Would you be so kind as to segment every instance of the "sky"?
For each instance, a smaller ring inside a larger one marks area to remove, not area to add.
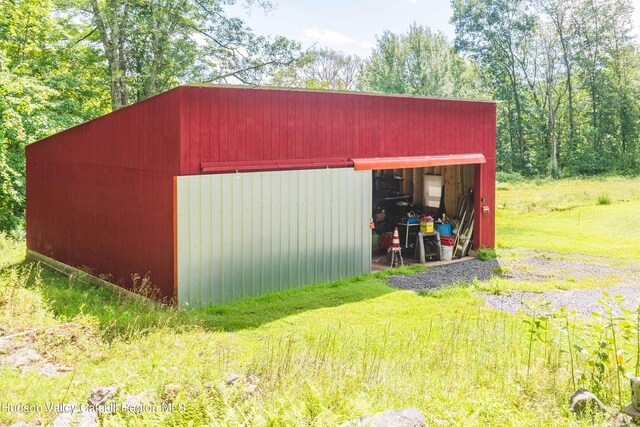
[[[248,16],[244,7],[236,5],[229,11],[234,15],[242,17],[245,21],[258,35],[281,35],[301,42],[305,48],[315,43],[319,47],[327,47],[350,54],[356,54],[364,58],[368,56],[376,41],[376,35],[381,35],[384,30],[395,32],[406,32],[412,22],[428,26],[433,30],[440,30],[451,40],[454,35],[454,29],[449,23],[452,11],[448,0],[292,0],[274,0],[275,8],[266,14],[261,10],[254,7]]]
[[[318,47],[326,47],[367,58],[376,41],[376,37],[386,29],[396,33],[406,32],[413,22],[444,33],[450,41],[454,39],[454,27],[449,23],[452,13],[449,0],[284,0],[274,0],[275,9],[267,13],[255,7],[249,11],[240,5],[235,5],[229,10],[232,14],[243,18],[248,25],[259,35],[280,35],[300,41],[305,48],[314,44]],[[635,5],[634,22],[637,36],[640,36],[640,0],[632,0]]]

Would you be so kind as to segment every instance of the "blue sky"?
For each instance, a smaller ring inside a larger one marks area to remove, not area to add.
[[[449,0],[309,0],[274,0],[275,8],[266,14],[255,6],[248,14],[246,8],[236,5],[229,9],[231,14],[242,17],[255,32],[262,35],[281,35],[300,41],[305,48],[315,43],[318,47],[327,47],[363,57],[367,57],[376,40],[376,36],[387,30],[398,33],[407,31],[411,23],[415,22],[443,32],[451,41],[454,36],[454,29],[449,22],[452,12]],[[640,34],[640,0],[633,0],[635,7],[635,20],[636,34]]]
[[[230,9],[231,13],[242,18],[257,34],[268,35],[278,34],[301,41],[305,47],[315,43],[322,47],[327,47],[363,57],[367,57],[378,36],[385,30],[396,32],[406,32],[412,22],[428,26],[432,29],[444,32],[452,40],[455,32],[449,22],[452,11],[448,0],[326,0],[322,1],[302,0],[275,0],[276,8],[267,14],[254,7],[248,15],[243,7],[237,5]]]

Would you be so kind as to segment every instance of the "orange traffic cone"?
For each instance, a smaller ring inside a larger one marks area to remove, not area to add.
[[[373,218],[371,218],[370,223],[370,229],[373,230],[375,229],[375,224]]]
[[[392,244],[391,248],[389,249],[391,253],[391,267],[403,266],[403,260],[401,252],[400,241],[399,236],[398,229],[399,228],[395,227],[393,235]]]

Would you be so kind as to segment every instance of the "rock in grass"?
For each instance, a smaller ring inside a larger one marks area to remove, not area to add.
[[[251,375],[247,377],[246,381],[250,384],[257,384],[260,382],[260,378],[258,376],[254,375]]]
[[[41,360],[42,356],[34,350],[30,348],[25,347],[18,350],[14,353],[10,355],[5,358],[6,363],[8,363],[18,368],[26,367],[35,363]]]
[[[142,405],[142,399],[140,395],[133,395],[127,394],[124,403],[124,407],[131,408],[133,408],[138,407]]]
[[[235,383],[241,377],[237,374],[233,373],[227,377],[225,381],[227,385],[231,385]]]
[[[75,418],[75,414],[72,412],[64,412],[56,416],[51,425],[51,427],[70,427],[74,424]]]
[[[87,403],[92,406],[97,407],[104,405],[108,402],[107,401],[115,396],[118,390],[118,386],[114,384],[115,385],[98,387],[92,390],[91,391],[87,399]]]
[[[125,394],[125,399],[122,406],[129,412],[140,412],[145,404],[149,404],[157,399],[157,394],[153,391],[146,391],[136,395],[130,394]]]
[[[172,403],[176,398],[180,392],[181,390],[180,386],[176,384],[168,384],[163,387],[163,390],[161,398],[164,403]]]
[[[95,411],[79,411],[77,419],[77,427],[99,427],[98,413]]]
[[[635,425],[633,423],[633,417],[629,415],[622,413],[621,413],[611,419],[609,423],[609,426],[614,427],[623,427]]]
[[[9,425],[9,427],[30,427],[30,425],[23,421],[19,421],[19,422]]]
[[[11,341],[10,341],[7,339],[0,338],[0,354],[4,354],[10,351],[13,347]]]
[[[586,389],[580,387],[570,398],[570,410],[578,414],[582,414],[589,407],[600,410],[606,413],[607,409],[606,406],[592,393]]]
[[[375,427],[426,427],[427,425],[426,420],[422,412],[415,408],[403,408],[405,409],[391,410],[384,412],[363,416],[355,420],[349,421],[341,425],[340,427],[356,427],[360,426]]]
[[[631,398],[631,402],[632,406],[636,409],[636,411],[640,410],[640,377],[630,377]]]
[[[55,418],[50,427],[99,427],[99,420],[97,411],[93,410],[81,410],[74,404],[65,405],[65,407],[72,408],[70,411],[61,413]]]
[[[39,367],[38,371],[43,375],[47,377],[54,377],[59,376],[71,371],[72,369],[69,367],[53,363],[47,363]]]

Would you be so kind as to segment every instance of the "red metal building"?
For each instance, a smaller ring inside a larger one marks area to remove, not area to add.
[[[193,244],[193,236],[213,224],[208,210],[221,206],[217,219],[224,227],[212,234],[242,234],[236,258],[249,256],[245,246],[253,244],[246,231],[248,222],[225,228],[239,210],[253,210],[258,217],[270,200],[258,200],[267,190],[280,197],[282,191],[264,186],[279,172],[345,169],[358,172],[377,169],[429,168],[471,163],[475,195],[475,247],[494,247],[496,108],[493,102],[438,99],[422,97],[220,86],[182,86],[49,137],[27,147],[27,248],[33,256],[38,254],[76,268],[83,269],[130,290],[133,275],[148,276],[163,298],[183,300],[187,303],[217,303],[274,290],[286,269],[288,287],[362,273],[360,266],[337,267],[337,274],[321,276],[322,265],[295,267],[272,255],[274,248],[265,241],[262,253],[254,249],[250,256],[264,265],[254,272],[238,267],[227,273],[215,270],[217,263],[205,259],[212,250],[202,238]],[[254,177],[260,172],[259,181],[251,181],[228,196],[234,208],[227,211],[224,200],[213,201],[204,209],[201,182],[198,205],[193,197],[180,209],[180,182],[190,176],[226,175],[218,179]],[[242,288],[247,281],[264,284],[248,291],[208,291],[194,299],[194,291],[180,299],[182,282],[196,286],[214,278],[221,287]],[[371,191],[357,182],[341,206],[348,212],[358,212],[366,221],[356,238],[365,243],[371,211],[360,213],[360,206],[345,206],[352,197],[370,204],[370,196],[360,199],[359,192]],[[301,187],[288,212],[301,212],[299,204],[315,214],[320,209]],[[289,228],[300,220],[289,216],[285,227],[277,221],[288,213],[274,214],[271,206],[271,229],[283,228],[297,236],[306,232]],[[298,266],[319,255],[311,250],[296,256]],[[189,261],[180,261],[180,244],[189,254]],[[253,206],[237,206],[241,190],[246,204]],[[283,179],[306,180],[310,173]],[[198,215],[199,226],[186,223]],[[259,233],[259,240],[275,239]],[[334,190],[336,200],[340,199],[339,188]],[[259,257],[269,252],[268,262]],[[320,180],[315,188],[324,188]],[[324,233],[315,228],[315,236]]]

